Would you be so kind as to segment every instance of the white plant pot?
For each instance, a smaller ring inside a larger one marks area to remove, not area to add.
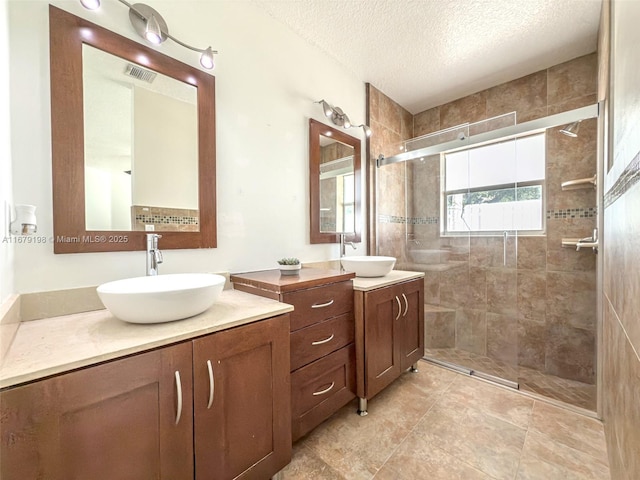
[[[298,275],[301,268],[301,264],[297,264],[299,265],[279,265],[279,270],[280,268],[281,275]]]

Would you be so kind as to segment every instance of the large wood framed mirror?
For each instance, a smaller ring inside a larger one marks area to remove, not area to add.
[[[310,204],[310,243],[340,243],[339,234],[345,234],[345,241],[361,242],[361,144],[360,140],[334,128],[310,118],[309,125]]]
[[[216,248],[215,80],[213,76],[50,5],[50,47],[54,253],[69,253],[144,250],[146,233],[160,233],[162,249]]]

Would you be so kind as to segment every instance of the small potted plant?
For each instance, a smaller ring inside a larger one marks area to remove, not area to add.
[[[301,268],[300,260],[296,258],[283,258],[280,260],[278,260],[279,268],[282,275],[298,275]]]

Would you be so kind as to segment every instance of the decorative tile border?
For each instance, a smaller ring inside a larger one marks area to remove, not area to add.
[[[149,225],[153,225],[154,230],[163,231],[171,231],[194,232],[199,231],[199,210],[136,205],[132,205],[131,210],[133,230],[138,231],[145,231]]]
[[[185,216],[153,215],[144,214],[140,214],[135,216],[135,220],[147,224],[186,225],[197,225],[199,220],[197,217]]]
[[[439,217],[407,217],[387,215],[382,215],[378,215],[378,223],[390,223],[409,224],[413,225],[422,224],[434,224],[434,225],[439,223]]]
[[[547,210],[546,215],[546,219],[554,219],[577,218],[592,218],[597,216],[597,207],[588,207],[586,208],[563,209],[551,210]]]
[[[618,179],[608,192],[604,195],[604,204],[605,208],[611,205],[631,188],[640,181],[640,151],[625,169]]]

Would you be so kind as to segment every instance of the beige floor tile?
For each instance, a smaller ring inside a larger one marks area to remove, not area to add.
[[[283,470],[283,478],[293,480],[457,480],[489,479],[550,480],[610,480],[602,426],[599,421],[559,408],[439,367],[421,362],[419,374],[405,374],[369,402],[369,416],[361,417],[355,413],[357,402],[351,402],[295,445],[292,463]]]
[[[408,437],[386,463],[376,479],[394,478],[398,480],[413,480],[418,479],[441,480],[488,480],[492,478],[441,449],[427,442],[418,435],[413,434]]]
[[[588,454],[597,459],[604,465],[608,465],[603,426],[600,421],[557,407],[536,400],[534,405],[530,430],[545,435],[554,441]]]
[[[315,456],[312,452],[302,445],[296,445],[294,449],[291,463],[282,470],[282,479],[285,480],[344,480],[344,477],[335,471],[327,464]]]
[[[516,473],[520,454],[524,444],[526,430],[482,411],[481,409],[468,407],[443,395],[442,400],[432,408],[416,427],[414,433],[433,445],[441,448],[451,455],[469,464],[496,479],[513,479]]]
[[[534,401],[515,392],[475,379],[471,379],[460,376],[444,394],[443,401],[451,400],[471,408],[475,408],[495,417],[513,424],[524,429],[528,428],[533,407]]]
[[[320,426],[303,440],[304,445],[308,448],[319,458],[347,479],[370,479],[382,466],[387,459],[410,432],[411,426],[398,425],[393,418],[383,415],[375,415],[371,413],[367,416],[361,417],[355,413],[355,404],[350,404]]]
[[[518,479],[526,480],[533,479],[570,479],[593,480],[609,480],[609,470],[600,460],[566,445],[553,441],[547,436],[533,432],[528,432],[518,472]]]

